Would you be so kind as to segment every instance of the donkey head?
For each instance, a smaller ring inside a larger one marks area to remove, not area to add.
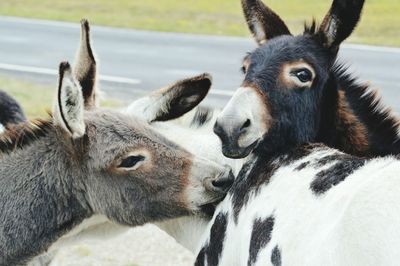
[[[298,143],[308,142],[317,136],[321,117],[320,108],[324,105],[324,101],[331,91],[336,89],[331,87],[332,69],[335,62],[339,46],[351,33],[359,20],[364,0],[335,0],[319,28],[314,25],[307,27],[304,33],[298,36],[292,36],[284,22],[270,9],[259,0],[242,0],[242,5],[248,25],[257,42],[259,47],[245,57],[243,63],[244,81],[217,120],[214,130],[222,142],[224,155],[233,158],[242,158],[246,156],[257,147],[264,148],[273,151]]]
[[[234,179],[231,171],[208,160],[196,157],[158,134],[147,124],[130,116],[96,107],[95,101],[95,78],[96,70],[94,57],[90,47],[87,21],[82,24],[83,35],[77,67],[73,69],[65,62],[60,64],[59,85],[56,104],[53,112],[57,138],[63,150],[68,151],[66,160],[70,167],[71,175],[77,178],[76,182],[81,189],[82,197],[94,213],[104,214],[110,219],[122,224],[133,225],[189,214],[200,210],[202,206],[221,200]]]

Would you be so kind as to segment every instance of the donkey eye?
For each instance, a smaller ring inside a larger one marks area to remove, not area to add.
[[[141,155],[136,155],[138,156],[130,156],[122,160],[122,162],[117,166],[120,168],[132,168],[138,163],[144,160],[145,158],[145,157]]]
[[[312,75],[311,71],[305,68],[301,69],[294,72],[293,73],[301,82],[306,83],[312,81]]]

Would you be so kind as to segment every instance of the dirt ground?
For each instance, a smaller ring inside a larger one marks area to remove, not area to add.
[[[92,266],[167,266],[182,266],[193,265],[194,257],[192,253],[181,246],[171,237],[153,225],[145,225],[145,226],[133,228],[113,238],[106,241],[98,239],[85,240],[79,243],[63,249],[58,253],[50,265],[55,266],[79,265]]]

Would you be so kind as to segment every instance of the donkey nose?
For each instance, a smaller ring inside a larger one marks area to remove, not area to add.
[[[251,123],[250,119],[246,119],[246,120],[242,125],[240,128],[240,133],[243,133],[246,129],[250,127]]]
[[[251,124],[251,120],[247,118],[246,118],[241,121],[236,121],[233,119],[228,119],[221,121],[219,119],[215,122],[214,127],[213,129],[215,134],[224,142],[226,141],[237,140],[241,135],[245,134],[247,129],[250,128]]]
[[[216,179],[211,182],[212,186],[213,186],[213,190],[224,193],[228,192],[234,181],[234,177],[233,173],[231,169],[230,169],[223,174],[223,175]]]

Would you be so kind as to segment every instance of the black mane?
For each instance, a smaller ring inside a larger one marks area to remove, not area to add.
[[[400,154],[400,145],[398,131],[400,122],[399,121],[392,112],[390,108],[384,106],[381,99],[378,95],[376,90],[371,89],[368,85],[362,84],[348,72],[348,68],[340,64],[336,64],[333,70],[339,86],[339,90],[343,90],[346,100],[354,113],[367,129],[371,153],[375,155]]]

